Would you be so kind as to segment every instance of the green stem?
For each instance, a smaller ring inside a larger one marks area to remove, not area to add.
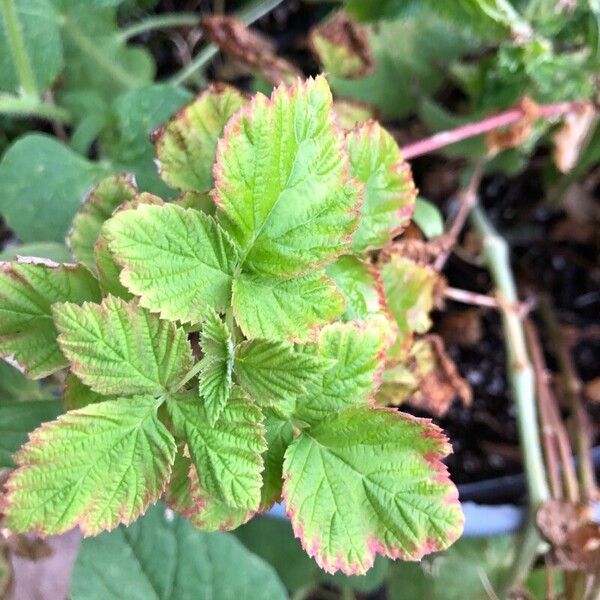
[[[14,0],[1,0],[0,7],[2,10],[6,27],[7,38],[11,53],[23,92],[29,96],[38,97],[39,94],[33,70],[23,37],[14,2]]]
[[[474,205],[470,214],[472,225],[482,238],[484,257],[498,295],[508,355],[508,363],[507,368],[514,399],[517,407],[517,421],[527,480],[530,510],[526,528],[522,535],[518,551],[502,587],[501,596],[505,598],[511,586],[523,582],[536,557],[541,539],[535,521],[535,515],[540,504],[548,500],[550,495],[542,453],[535,397],[535,380],[534,373],[527,350],[523,325],[518,314],[518,296],[510,264],[508,244],[495,230],[482,209],[478,205]]]
[[[471,210],[471,221],[475,229],[482,237],[484,257],[499,297],[504,332],[508,354],[508,372],[514,397],[517,407],[517,418],[520,440],[523,451],[530,503],[535,509],[541,503],[548,500],[550,496],[540,444],[540,436],[535,399],[535,383],[534,374],[527,350],[523,325],[517,311],[518,297],[509,259],[509,252],[507,243],[495,230],[482,209],[476,205]]]
[[[142,21],[135,23],[128,27],[122,29],[119,36],[121,41],[125,42],[129,39],[143,33],[160,29],[179,27],[192,27],[198,24],[200,20],[199,16],[193,13],[177,13],[175,14],[163,14],[150,17]]]
[[[190,63],[171,78],[170,83],[177,85],[183,84],[199,70],[206,66],[218,52],[218,48],[214,44],[210,44],[203,49]],[[284,0],[261,0],[244,9],[234,16],[238,18],[248,26],[278,6]]]
[[[63,22],[63,29],[65,33],[79,50],[93,60],[100,69],[104,71],[124,89],[130,89],[139,85],[142,82],[134,75],[126,71],[116,62],[106,55],[102,47],[97,45],[94,41],[84,34],[81,30],[72,20],[65,18]]]
[[[199,373],[202,368],[202,361],[198,361],[174,387],[170,391],[174,393],[180,390],[184,386]]]
[[[71,117],[68,111],[56,105],[40,101],[36,98],[29,96],[22,96],[18,97],[7,94],[0,94],[0,114],[15,116],[36,117],[67,124],[71,121]]]

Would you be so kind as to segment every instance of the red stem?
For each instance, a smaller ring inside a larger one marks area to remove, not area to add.
[[[503,112],[491,115],[479,121],[460,126],[454,129],[438,133],[428,138],[407,145],[402,148],[403,157],[407,160],[426,154],[471,137],[478,136],[498,128],[505,127],[517,122],[526,116],[525,108],[520,107],[514,107]],[[581,110],[587,103],[579,101],[563,102],[538,106],[538,117],[547,119],[560,116],[570,112]]]

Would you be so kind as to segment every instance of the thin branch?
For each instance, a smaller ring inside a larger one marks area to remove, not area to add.
[[[4,18],[8,43],[10,50],[19,79],[20,85],[24,94],[35,98],[39,97],[38,89],[31,63],[26,47],[16,10],[15,4],[13,0],[0,0],[0,6]]]
[[[177,85],[183,84],[199,70],[205,67],[219,51],[218,47],[213,44],[211,44],[202,49],[199,54],[187,65],[170,79],[170,83]],[[278,6],[284,0],[262,0],[240,11],[236,16],[248,26],[265,15]]]
[[[586,501],[596,500],[597,488],[591,455],[590,428],[589,418],[581,400],[581,386],[569,348],[563,336],[562,331],[553,311],[549,298],[543,297],[539,306],[541,316],[551,341],[551,347],[557,359],[562,380],[562,388],[569,402],[576,421],[576,432],[577,452],[579,459],[579,472],[583,498]]]
[[[495,297],[487,295],[481,294],[467,290],[450,287],[446,287],[444,290],[444,297],[460,303],[488,308],[499,309],[500,305]]]
[[[443,236],[445,240],[444,249],[440,252],[435,261],[433,267],[438,271],[442,270],[451,252],[456,244],[471,209],[477,203],[477,192],[481,181],[483,170],[482,162],[476,165],[467,187],[458,192],[457,197],[459,204],[459,208],[450,226],[447,231]]]
[[[163,14],[152,16],[144,20],[133,24],[121,30],[119,38],[124,42],[135,36],[154,30],[178,27],[193,27],[199,23],[200,18],[197,14],[191,13],[177,13],[173,14]]]
[[[427,154],[469,138],[484,134],[490,131],[513,124],[525,117],[525,110],[521,107],[515,107],[487,117],[479,121],[463,125],[451,130],[438,133],[430,137],[407,145],[402,148],[402,154],[406,160]],[[542,105],[538,106],[538,118],[551,119],[578,110],[587,105],[587,103],[578,101]]]
[[[579,502],[579,488],[576,474],[572,461],[572,451],[567,432],[562,421],[556,400],[548,382],[548,374],[539,337],[531,321],[527,320],[524,325],[529,349],[536,377],[537,391],[546,453],[549,478],[552,484],[553,498],[562,499],[563,494],[557,479],[559,475],[555,452],[558,449],[567,499],[572,502]]]

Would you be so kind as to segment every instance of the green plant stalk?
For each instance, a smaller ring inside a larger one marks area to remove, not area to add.
[[[40,96],[28,53],[26,47],[17,15],[14,0],[1,0],[0,7],[4,17],[8,42],[20,83],[22,89],[25,94],[34,97]]]
[[[500,597],[506,597],[511,586],[522,582],[527,575],[535,559],[541,540],[535,521],[535,513],[540,504],[550,499],[550,494],[541,447],[541,441],[535,397],[535,377],[527,350],[523,325],[517,312],[518,297],[509,259],[509,251],[507,243],[495,230],[482,209],[476,204],[471,210],[470,216],[473,227],[482,238],[484,257],[498,295],[508,355],[508,363],[507,368],[513,394],[517,407],[517,421],[521,448],[523,453],[530,505],[530,514],[515,558],[503,583]]]
[[[90,57],[103,70],[107,73],[125,90],[138,86],[138,81],[134,74],[129,73],[106,57],[102,49],[97,46],[95,42],[88,38],[72,20],[65,18],[63,21],[63,29],[65,33],[78,48],[82,52]]]
[[[218,48],[214,44],[210,44],[203,49],[190,63],[171,78],[170,83],[177,85],[183,84],[199,70],[205,67],[218,52]],[[284,0],[262,0],[240,11],[235,16],[241,20],[248,26],[278,6]]]
[[[19,97],[8,94],[0,94],[0,114],[16,116],[36,117],[67,124],[71,122],[71,116],[67,110],[58,106],[40,100],[31,96],[21,96]]]
[[[135,23],[128,27],[122,30],[119,37],[124,42],[131,38],[143,33],[160,29],[179,27],[193,27],[199,23],[200,18],[197,14],[191,13],[179,13],[175,14],[166,14],[153,16],[139,22]]]

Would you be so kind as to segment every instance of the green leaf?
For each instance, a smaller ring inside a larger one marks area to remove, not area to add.
[[[170,197],[173,193],[160,178],[154,160],[154,151],[149,135],[179,108],[191,99],[191,94],[183,88],[162,84],[154,84],[134,89],[118,96],[112,104],[112,112],[116,120],[117,136],[104,136],[101,147],[122,170],[134,172],[140,189],[158,194],[163,197]]]
[[[139,296],[141,305],[154,312],[159,312],[164,319],[197,322],[203,320],[208,307],[217,310],[223,310],[229,305],[232,279],[237,258],[235,250],[228,237],[212,217],[192,209],[186,209],[173,205],[158,206],[142,204],[136,209],[121,211],[109,220],[104,229],[111,250],[116,260],[123,268],[121,281],[129,291]]]
[[[94,391],[103,394],[131,395],[138,394],[160,395],[176,384],[190,369],[193,361],[191,349],[185,332],[174,323],[161,320],[133,302],[128,303],[110,295],[99,304],[85,303],[81,306],[69,303],[55,305],[53,309],[54,320],[59,333],[58,342],[65,355],[69,359],[73,373]]]
[[[52,137],[40,134],[28,134],[15,142],[5,153],[0,164],[0,211],[8,225],[22,242],[32,242],[51,241],[62,242],[74,216],[80,205],[80,201],[90,186],[106,174],[106,167],[86,160]]]
[[[324,78],[318,77],[292,87],[280,86],[269,99],[258,93],[246,109],[238,112],[226,125],[224,137],[217,149],[214,198],[218,206],[219,219],[240,248],[245,270],[269,275],[289,277],[311,271],[331,261],[348,247],[350,235],[357,226],[356,210],[362,187],[348,177],[348,163],[340,133],[334,128],[331,93]]]
[[[405,600],[471,600],[489,600],[491,590],[499,591],[506,577],[515,553],[515,540],[509,536],[495,536],[483,538],[464,538],[459,540],[450,548],[434,556],[425,558],[421,563],[395,563],[392,567],[389,579],[389,593],[392,598],[399,597]],[[538,598],[547,598],[543,592]]]
[[[254,404],[239,395],[233,394],[215,425],[211,424],[206,408],[194,395],[169,400],[168,406],[176,434],[187,443],[192,460],[196,468],[200,487],[209,494],[235,508],[257,510],[260,501],[261,473],[263,469],[263,461],[261,455],[266,449],[262,414]]]
[[[37,531],[45,535],[63,533],[78,524],[84,535],[94,535],[105,529],[115,528],[121,522],[129,523],[142,514],[150,503],[158,499],[168,480],[176,449],[171,435],[157,417],[158,402],[154,398],[140,397],[93,404],[76,411],[69,412],[32,433],[29,441],[14,458],[20,468],[12,474],[7,483],[7,526],[16,532]]]
[[[214,425],[224,409],[230,396],[234,363],[234,350],[232,337],[227,326],[214,311],[210,310],[203,324],[200,339],[201,348],[204,355],[202,359],[202,366],[199,377],[199,392],[205,403],[205,407],[210,423]]]
[[[272,405],[277,409],[287,404],[306,392],[308,386],[317,380],[331,366],[329,361],[299,351],[289,344],[261,339],[256,339],[243,342],[235,348],[235,380],[256,403],[262,406]]]
[[[407,351],[413,337],[413,333],[424,333],[428,331],[432,324],[430,317],[434,304],[434,294],[441,280],[439,273],[429,266],[419,264],[398,254],[392,254],[387,262],[380,266],[381,273],[388,305],[397,323],[399,330],[399,334],[396,345]]]
[[[255,600],[285,600],[287,595],[275,572],[269,565],[247,550],[230,534],[220,533],[206,534],[196,530],[184,519],[172,513],[159,504],[151,509],[132,526],[101,535],[83,542],[76,562],[69,597],[75,600],[181,600],[194,598],[200,600],[230,600],[234,598],[251,598]]]
[[[438,207],[428,200],[419,197],[416,200],[413,218],[414,223],[419,227],[427,239],[431,239],[440,236],[444,233],[444,221],[441,213]]]
[[[276,502],[280,501],[282,489],[282,471],[285,452],[293,439],[294,433],[294,427],[290,421],[281,418],[273,411],[265,408],[265,419],[264,423],[266,431],[265,436],[267,444],[267,449],[263,455],[265,467],[263,474],[263,486],[261,490],[261,500],[260,509],[265,512]]]
[[[86,385],[71,372],[69,372],[65,381],[63,396],[63,403],[66,410],[76,410],[82,408],[90,404],[101,402],[111,399],[94,391]]]
[[[336,97],[365,103],[376,108],[384,120],[400,118],[411,113],[423,97],[433,95],[447,79],[448,66],[461,55],[478,47],[479,40],[449,24],[438,16],[436,10],[419,10],[412,14],[394,21],[382,21],[368,26],[369,43],[375,59],[375,71],[371,75],[359,80],[330,77],[330,83]],[[380,6],[379,2],[360,2],[365,6]]]
[[[416,192],[409,165],[403,159],[397,144],[393,137],[374,120],[348,132],[346,137],[352,175],[365,184],[365,197],[361,207],[362,217],[359,227],[353,236],[352,250],[358,254],[385,246],[404,230],[409,223],[414,209]]]
[[[234,280],[232,302],[235,318],[246,337],[253,338],[282,339],[292,341],[308,341],[318,328],[332,321],[344,312],[345,305],[343,297],[329,278],[322,271],[305,276],[293,279],[281,280],[255,275],[241,275]]]
[[[25,377],[19,370],[3,360],[0,360],[0,402],[12,400],[35,400],[47,398],[48,392],[45,393],[40,381],[33,381]]]
[[[76,259],[88,267],[93,273],[96,269],[94,254],[94,246],[97,240],[104,222],[110,218],[115,209],[124,203],[133,199],[137,192],[135,181],[130,175],[115,175],[102,180],[93,188],[84,200],[81,208],[75,217],[67,238],[69,245]]]
[[[24,371],[28,377],[36,379],[46,376],[68,365],[56,342],[57,332],[52,319],[51,309],[52,303],[68,301],[80,304],[87,300],[99,300],[100,294],[97,283],[84,267],[72,265],[59,265],[55,263],[39,264],[16,262],[11,263],[0,263],[0,356],[14,360]]]
[[[209,494],[200,487],[196,470],[189,458],[181,453],[179,453],[174,464],[172,476],[167,495],[167,500],[170,506],[188,519],[195,527],[204,531],[225,531],[235,529],[252,518],[255,512],[244,508],[233,508],[224,502]]]
[[[425,554],[446,548],[461,535],[464,519],[458,500],[458,494],[441,460],[452,450],[438,426],[402,413],[358,407],[350,408],[331,416],[295,439],[287,450],[284,465],[284,497],[295,533],[301,540],[304,548],[324,570],[331,573],[340,570],[348,575],[362,574],[372,566],[376,554],[407,560],[420,560]]]
[[[375,315],[387,313],[388,309],[383,290],[383,283],[378,270],[369,263],[363,261],[356,257],[347,255],[341,257],[334,263],[327,267],[327,273],[333,280],[345,298],[346,302],[346,310],[342,317],[343,321],[360,320],[365,320]]]
[[[38,243],[31,243],[6,246],[0,254],[0,261],[8,261],[17,260],[18,257],[32,257],[48,259],[58,263],[65,263],[72,262],[73,258],[64,243],[54,242],[42,242]]]
[[[103,224],[98,238],[94,246],[93,255],[94,255],[95,271],[97,273],[99,284],[104,296],[111,294],[129,301],[133,296],[120,282],[121,267],[116,263],[112,253],[111,253],[105,233],[105,227]]]
[[[34,81],[40,92],[48,89],[61,70],[63,63],[63,54],[60,36],[59,16],[49,0],[29,0],[25,2],[16,1],[4,4],[9,8],[13,4],[16,20],[16,27],[23,40],[25,59]],[[22,89],[14,57],[11,51],[10,35],[6,17],[9,9],[0,10],[0,90],[21,93]]]
[[[169,121],[153,134],[153,139],[159,164],[160,175],[165,182],[171,186],[182,190],[203,191],[211,189],[213,185],[212,167],[215,161],[215,156],[218,138],[222,137],[225,125],[235,112],[247,104],[245,96],[235,88],[225,84],[211,84],[188,105],[183,108]]]
[[[41,424],[47,421],[51,421],[61,414],[62,410],[61,402],[57,400],[33,400],[29,401],[22,401],[0,402],[0,468],[6,467],[11,468],[15,466],[11,455],[18,450],[27,439],[28,434]]]
[[[335,364],[298,400],[294,416],[308,423],[314,423],[348,406],[371,404],[375,393],[379,386],[385,363],[386,351],[391,343],[389,323],[385,320],[372,320],[362,323],[350,322],[330,324],[320,332],[314,354]]]

